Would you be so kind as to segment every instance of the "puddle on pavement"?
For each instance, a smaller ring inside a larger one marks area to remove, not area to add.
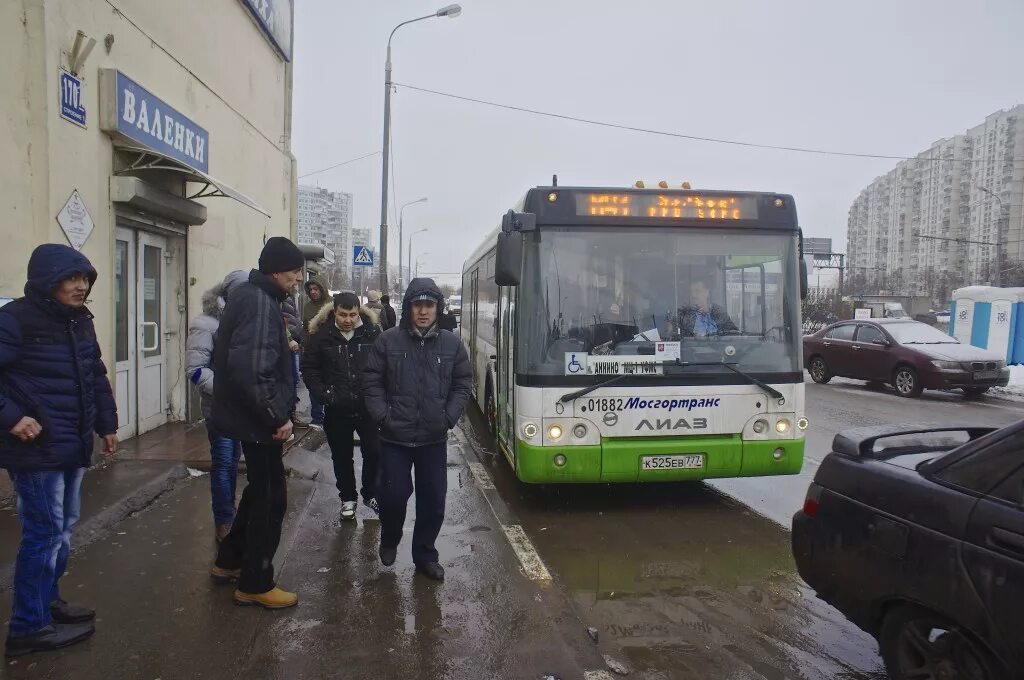
[[[487,447],[482,459],[507,503],[511,506],[558,585],[568,588],[583,626],[596,626],[603,642],[614,642],[640,677],[767,679],[786,678],[866,680],[884,677],[875,642],[807,591],[796,573],[787,531],[705,484],[598,485],[569,487],[536,487],[519,483],[493,449],[474,421],[473,445]]]

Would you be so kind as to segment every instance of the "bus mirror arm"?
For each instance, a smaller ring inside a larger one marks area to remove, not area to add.
[[[529,232],[536,231],[536,215],[533,213],[518,213],[510,209],[502,218],[501,230],[505,233],[520,232]]]

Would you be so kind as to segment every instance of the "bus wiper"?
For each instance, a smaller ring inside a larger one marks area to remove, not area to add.
[[[598,389],[615,383],[627,377],[634,377],[631,375],[625,374],[621,374],[599,383],[583,388],[579,390],[562,395],[559,399],[560,403],[572,401],[588,394]]]
[[[735,363],[729,363],[720,361],[706,362],[690,362],[673,361],[669,362],[665,362],[665,365],[692,366],[722,366],[739,375],[760,388],[775,399],[785,399],[784,395],[774,388],[755,377],[737,368]]]

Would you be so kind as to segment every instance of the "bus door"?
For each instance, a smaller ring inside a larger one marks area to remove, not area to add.
[[[499,332],[496,370],[497,374],[496,415],[499,436],[507,445],[511,446],[511,435],[514,431],[513,422],[514,362],[514,299],[512,287],[501,287],[500,292],[500,328]]]
[[[474,390],[483,386],[478,383],[483,379],[480,373],[480,368],[477,362],[478,326],[479,290],[479,268],[475,268],[471,273],[469,294],[471,302],[469,325],[471,355],[470,358],[474,376]],[[479,394],[477,398],[482,398]]]

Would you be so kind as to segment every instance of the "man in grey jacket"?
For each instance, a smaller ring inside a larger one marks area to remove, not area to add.
[[[385,331],[374,344],[363,377],[366,406],[371,421],[379,425],[381,445],[377,496],[382,527],[379,555],[384,566],[393,565],[402,536],[408,500],[413,491],[411,472],[415,474],[416,515],[412,544],[412,555],[417,571],[434,580],[444,580],[444,571],[434,544],[442,526],[445,513],[447,444],[448,433],[461,417],[472,390],[472,371],[466,350],[459,338],[438,326],[438,317],[443,311],[443,295],[432,279],[416,278],[411,281],[404,297],[402,319],[399,326]]]
[[[218,432],[210,422],[214,385],[213,356],[216,338],[222,312],[231,291],[248,280],[248,273],[241,271],[234,271],[227,275],[224,280],[204,293],[201,300],[203,312],[195,317],[189,325],[186,347],[186,373],[190,381],[197,385],[200,393],[202,413],[205,419],[211,450],[210,486],[216,539],[219,543],[228,533],[234,520],[236,485],[238,466],[242,451],[240,442]]]

